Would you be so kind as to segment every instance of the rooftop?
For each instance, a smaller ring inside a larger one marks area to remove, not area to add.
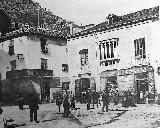
[[[63,35],[61,31],[51,31],[41,28],[36,28],[30,27],[26,28],[28,27],[24,27],[18,30],[13,31],[5,34],[1,36],[0,37],[0,43],[9,39],[15,38],[27,35],[37,35],[41,36],[50,37],[57,38],[66,39],[65,35]]]
[[[104,22],[92,27],[88,29],[74,34],[75,35],[68,36],[68,39],[73,38],[80,37],[78,36],[83,36],[94,33],[95,32],[100,32],[113,29],[115,28],[119,28],[121,27],[130,25],[142,22],[148,21],[150,20],[155,21],[159,20],[159,6],[157,6],[152,8],[146,9],[144,9],[136,12],[121,16],[117,16],[113,14],[108,16],[108,20]]]

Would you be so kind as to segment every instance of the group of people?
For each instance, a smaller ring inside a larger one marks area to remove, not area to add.
[[[63,117],[68,117],[70,112],[70,109],[75,109],[75,98],[74,94],[69,94],[71,95],[67,94],[67,92],[64,94],[57,94],[56,97],[56,104],[58,107],[59,114],[61,110],[61,106],[63,103],[64,112]]]
[[[87,105],[87,110],[90,110],[91,108],[91,102],[93,106],[93,110],[95,107],[95,103],[98,109],[99,106],[102,106],[102,111],[104,112],[108,112],[108,107],[110,100],[111,102],[111,97],[109,96],[110,92],[108,89],[105,90],[97,92],[95,91],[91,93],[90,90],[86,90],[85,97],[86,102],[85,102]]]
[[[118,90],[111,91],[109,88],[104,89],[106,90],[100,91],[99,92],[93,91],[92,94],[88,88],[85,93],[85,103],[87,106],[87,110],[90,110],[91,108],[91,104],[94,109],[96,104],[97,108],[100,106],[102,106],[102,111],[104,112],[108,112],[108,106],[111,100],[112,102],[113,100],[114,105],[117,105],[119,102],[119,94]],[[58,113],[62,112],[61,111],[61,107],[62,105],[64,109],[63,116],[65,118],[69,117],[70,109],[72,109],[72,110],[76,108],[76,99],[74,94],[71,93],[73,92],[68,93],[67,91],[60,91],[58,94],[54,93],[53,98],[53,102],[56,103],[58,109]],[[32,121],[38,122],[37,117],[37,110],[39,110],[39,106],[38,104],[40,103],[38,95],[32,94],[30,94],[29,96],[29,100],[30,118],[30,122],[34,122]],[[122,97],[122,107],[127,107],[131,106],[132,107],[136,107],[135,103],[134,102],[134,97],[132,93],[130,92],[125,92],[124,97],[123,99]],[[23,99],[21,95],[19,95],[17,100],[19,105],[19,109],[22,110],[23,108],[23,103],[24,105]],[[140,93],[140,99],[141,97],[142,93],[141,95]],[[147,93],[144,95],[147,96]],[[113,94],[110,93],[112,92]]]
[[[130,107],[128,106],[132,107],[136,107],[134,99],[134,96],[131,91],[126,91],[124,94],[124,96],[122,102],[122,107]]]
[[[148,103],[148,91],[142,92],[144,91],[140,91],[140,102],[141,104],[146,103]]]
[[[90,110],[91,108],[91,104],[92,104],[94,109],[95,105],[96,103],[97,108],[100,106],[102,106],[102,111],[104,112],[108,112],[108,106],[111,100],[112,102],[113,100],[114,105],[117,105],[119,102],[119,94],[118,90],[115,89],[115,90],[111,97],[111,90],[107,88],[105,90],[97,92],[95,91],[91,93],[89,89],[87,90],[86,91],[85,96],[85,100],[86,100],[85,104],[87,104],[87,110]],[[70,109],[75,109],[76,102],[75,95],[66,91],[65,93],[60,92],[60,93],[54,95],[53,102],[54,100],[58,108],[58,112],[60,113],[61,111],[61,107],[62,105],[64,109],[63,116],[65,118],[69,117]],[[38,123],[37,116],[37,110],[39,110],[39,106],[38,104],[40,103],[38,95],[32,94],[29,95],[29,100],[30,118],[30,122],[36,121],[34,122]],[[135,103],[134,102],[134,97],[131,91],[127,91],[129,92],[125,92],[124,96],[122,99],[122,107],[127,107],[131,106],[132,107],[136,107]],[[23,99],[20,95],[17,100],[19,104],[19,109],[22,110],[23,108]],[[147,91],[144,96],[147,97],[147,93],[148,95]],[[1,114],[3,110],[0,109],[0,114]],[[141,98],[142,93],[141,91],[140,94],[140,98]],[[142,103],[142,99],[140,99],[141,103]]]
[[[87,105],[87,110],[91,109],[90,108],[91,102],[93,105],[93,109],[96,103],[97,104],[97,108],[98,108],[100,104],[100,107],[102,103],[102,111],[104,112],[108,112],[108,106],[111,101],[112,103],[113,101],[114,105],[118,105],[118,104],[121,99],[122,105],[122,107],[136,107],[135,102],[134,96],[131,91],[128,91],[124,92],[124,95],[120,97],[120,96],[119,92],[117,88],[112,89],[108,88],[105,89],[105,90],[98,92],[95,91],[91,94],[89,90],[86,91],[86,97],[85,97]]]
[[[95,91],[91,93],[89,89],[87,90],[86,91],[84,97],[85,95],[85,102],[83,103],[87,104],[87,110],[90,110],[91,108],[91,103],[94,109],[96,104],[97,108],[100,106],[102,106],[102,111],[107,112],[108,112],[108,106],[110,101],[109,90],[105,90],[101,92],[97,92]],[[60,113],[61,111],[61,107],[63,103],[64,112],[63,117],[68,117],[70,112],[70,109],[75,109],[76,100],[74,94],[68,94],[66,91],[64,95],[64,93],[54,94],[54,96],[55,102],[58,108],[58,112]]]

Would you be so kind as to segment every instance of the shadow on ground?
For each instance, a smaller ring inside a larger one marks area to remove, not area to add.
[[[103,125],[112,123],[120,119],[117,118],[119,117],[125,113],[125,112],[129,110],[110,110],[113,111],[123,111],[121,113],[117,113],[117,116],[113,117],[110,121],[105,122],[101,124],[100,123],[86,126],[85,128],[87,128],[95,126]]]
[[[7,128],[15,128],[19,127],[26,126],[26,124],[10,124],[12,125],[7,125]]]

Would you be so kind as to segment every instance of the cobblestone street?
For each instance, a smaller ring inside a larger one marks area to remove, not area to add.
[[[55,104],[42,104],[41,106],[40,104],[40,109],[38,112],[38,117],[39,123],[30,123],[29,120],[29,110],[27,105],[24,110],[19,110],[17,106],[5,107],[3,107],[4,113],[3,113],[8,122],[8,125],[12,127],[25,128],[56,128],[90,128],[88,127],[97,128],[101,127],[116,128],[122,127],[125,128],[158,128],[159,125],[160,127],[160,106],[159,106],[155,104],[146,104],[136,105],[139,107],[133,107],[125,108],[121,107],[121,104],[114,106],[111,104],[109,107],[110,111],[108,112],[104,112],[104,114],[101,110],[101,106],[100,108],[91,109],[86,111],[86,105],[84,104],[78,104],[77,106],[77,110],[72,110],[71,113],[70,118],[63,118],[63,109],[61,109],[61,113],[57,113],[57,109]]]

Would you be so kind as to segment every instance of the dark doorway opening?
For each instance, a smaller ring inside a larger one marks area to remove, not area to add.
[[[50,82],[49,81],[45,81],[42,85],[42,89],[41,87],[42,91],[41,93],[42,93],[41,97],[42,95],[41,100],[44,101],[49,102],[50,100]]]
[[[75,93],[76,101],[78,102],[85,103],[85,95],[87,90],[90,89],[90,79],[88,78],[83,78],[76,80],[75,85]]]
[[[149,90],[148,82],[147,79],[143,79],[139,80],[136,80],[136,95],[137,103],[140,103],[140,91],[144,92],[142,93],[145,94],[145,92]]]

